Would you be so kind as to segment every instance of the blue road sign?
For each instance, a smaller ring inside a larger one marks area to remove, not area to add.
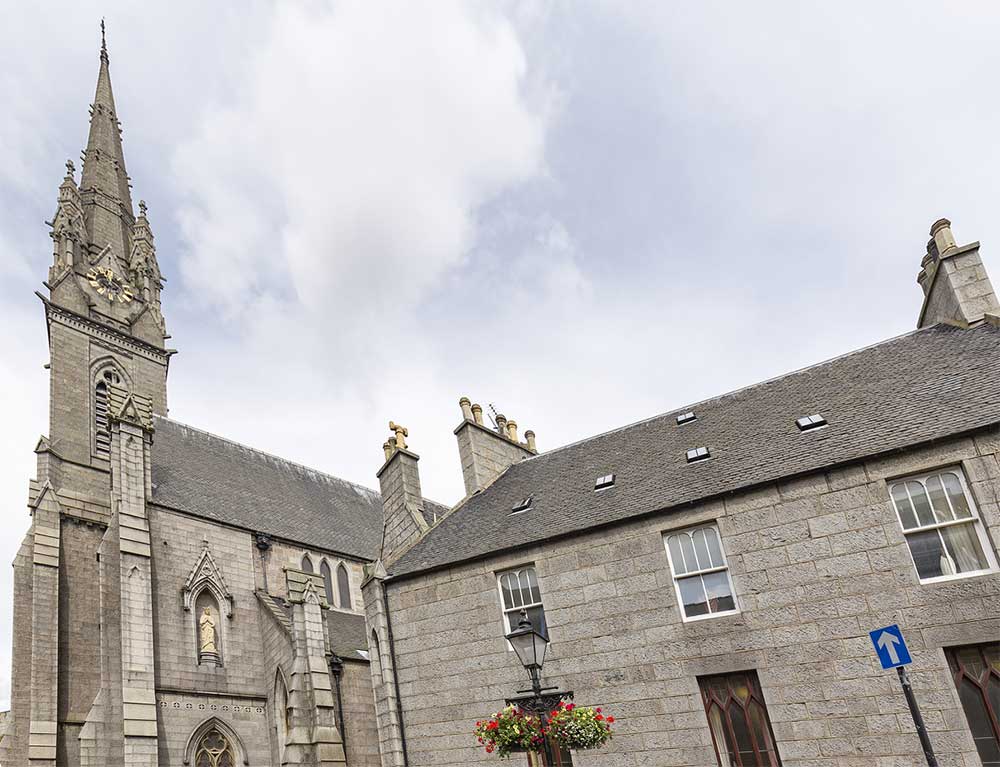
[[[911,663],[911,657],[898,625],[895,624],[869,632],[870,637],[880,662],[883,669],[896,668]]]

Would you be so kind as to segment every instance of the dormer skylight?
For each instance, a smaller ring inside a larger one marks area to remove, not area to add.
[[[532,503],[532,498],[533,497],[529,496],[517,504],[512,508],[512,514],[516,514],[524,512],[530,510]]]
[[[807,431],[816,429],[828,425],[826,420],[820,413],[807,416],[801,417],[796,420],[796,424],[800,431]]]
[[[607,474],[596,479],[594,487],[595,491],[603,490],[614,486],[615,482],[615,474]]]
[[[687,423],[691,422],[697,419],[696,415],[693,411],[689,411],[684,413],[677,416],[676,421],[677,425],[683,425]]]
[[[686,451],[686,458],[688,463],[692,463],[709,459],[711,456],[709,449],[706,447],[695,447],[697,448],[690,449]]]

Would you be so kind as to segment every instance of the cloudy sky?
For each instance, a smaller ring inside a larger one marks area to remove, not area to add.
[[[536,433],[544,450],[911,330],[921,302],[915,278],[931,221],[950,216],[960,242],[982,239],[986,263],[997,275],[1000,106],[995,96],[1000,59],[1000,8],[988,3],[929,4],[813,3],[357,3],[310,0],[298,3],[10,3],[0,34],[0,316],[5,342],[0,359],[0,392],[8,406],[0,444],[1,560],[9,563],[29,522],[25,502],[36,437],[47,430],[46,334],[37,290],[52,258],[47,228],[66,159],[80,156],[97,72],[100,16],[107,17],[112,76],[135,198],[146,199],[167,284],[164,312],[178,353],[170,366],[171,417],[373,487],[389,418],[408,425],[427,495],[451,504],[462,494],[454,435],[460,395],[494,406]],[[9,698],[11,577],[0,569],[0,710]]]

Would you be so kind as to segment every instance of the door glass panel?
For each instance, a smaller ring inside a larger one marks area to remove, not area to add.
[[[732,741],[727,728],[724,723],[721,708],[717,705],[713,704],[707,712],[714,740],[722,758],[727,759],[727,764],[731,767],[737,767],[738,763],[736,759]]]
[[[1000,764],[1000,746],[990,721],[990,717],[983,698],[978,687],[965,678],[959,688],[960,697],[972,735],[981,759],[987,765]]]
[[[751,737],[749,724],[744,709],[734,701],[727,706],[727,711],[736,742],[736,747],[743,767],[757,767],[758,762],[756,758]]]

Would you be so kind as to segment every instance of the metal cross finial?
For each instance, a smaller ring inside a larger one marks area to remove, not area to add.
[[[106,61],[108,58],[106,43],[106,34],[105,21],[102,16],[100,27],[101,25],[101,58]]]
[[[139,203],[140,215],[145,216],[147,209],[147,205],[144,200],[140,200]]]
[[[75,171],[75,166],[72,160],[67,160],[65,164],[67,171],[67,176],[72,177]]]

